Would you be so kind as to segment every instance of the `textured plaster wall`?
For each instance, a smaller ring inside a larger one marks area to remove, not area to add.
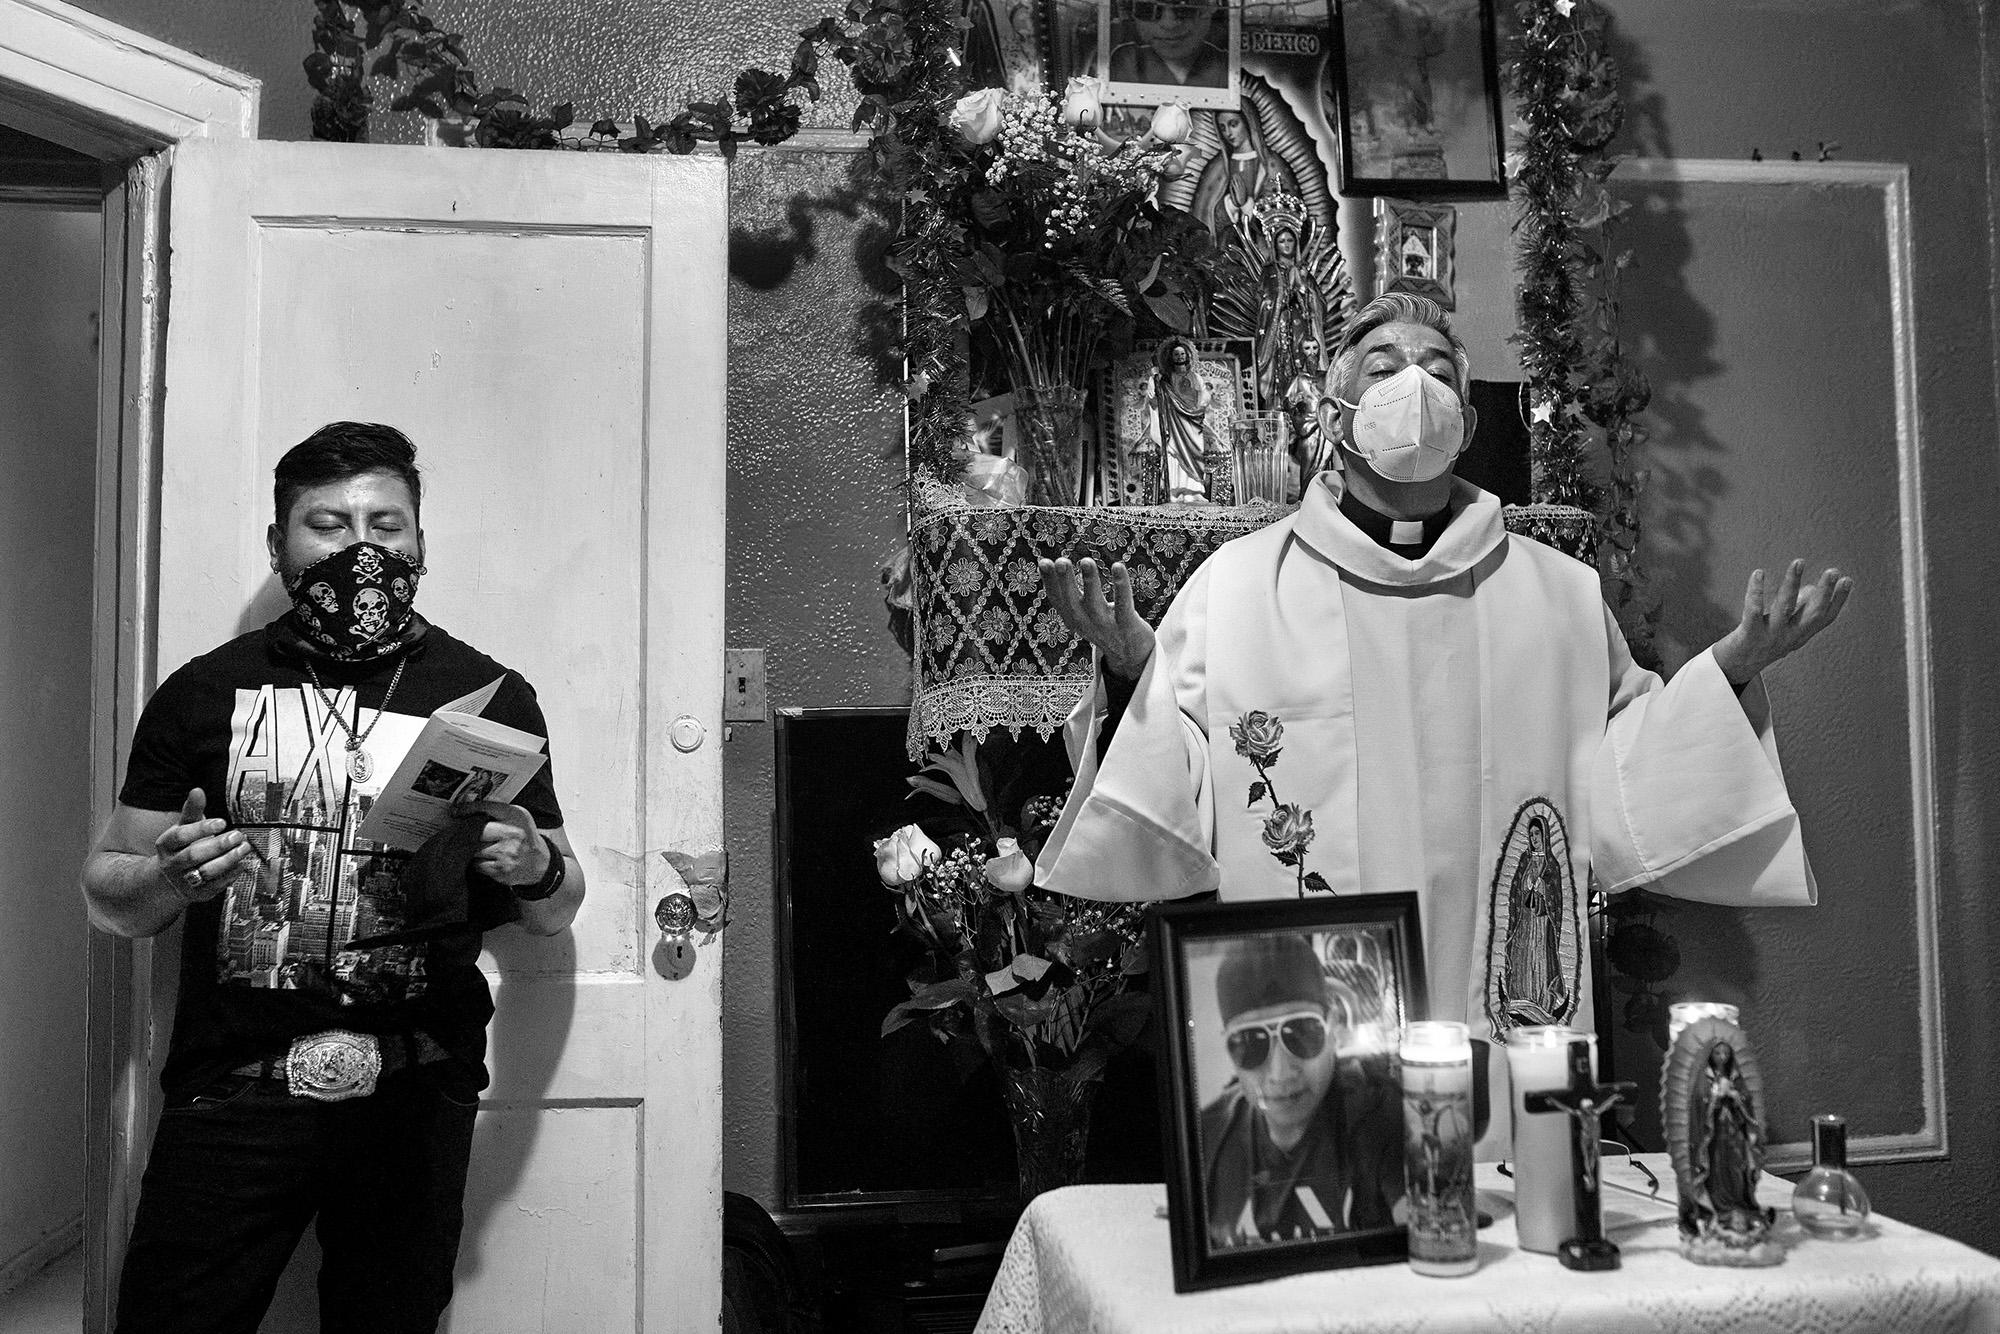
[[[1988,522],[2000,483],[1996,457],[1987,139],[1982,55],[1992,49],[1973,3],[1881,3],[1877,0],[1678,0],[1614,6],[1633,106],[1626,137],[1629,149],[1651,155],[1745,159],[1755,146],[1770,158],[1836,141],[1840,159],[1908,163],[1911,174],[1919,408],[1922,420],[1937,754],[1942,956],[1951,1161],[1869,1168],[1865,1177],[1881,1209],[1993,1250],[2000,1249],[2000,1210],[1990,1190],[2000,1131],[1990,1112],[1997,1095],[1994,1058],[2000,987],[1992,961],[2000,915],[1989,889],[1996,849],[1996,769],[2000,769],[2000,709],[1986,683],[1996,634],[1995,559]],[[1812,750],[1816,721],[1801,710],[1784,722]],[[1745,486],[1783,487],[1787,479],[1745,472]],[[1703,940],[1683,934],[1683,947],[1699,957]],[[1795,372],[1810,386],[1815,367],[1799,366]],[[1730,465],[1754,470],[1754,457]]]
[[[2000,1147],[1993,1062],[2000,989],[1991,960],[2000,941],[2000,909],[1985,891],[2000,845],[1994,825],[2000,770],[2000,701],[1981,688],[2000,613],[1989,593],[1998,580],[1986,522],[1998,498],[1988,146],[1995,45],[1977,0],[1615,0],[1633,106],[1626,147],[1645,154],[1739,158],[1838,141],[1840,158],[1910,163],[1933,620],[1947,1038],[1953,1162],[1872,1169],[1868,1179],[1884,1209],[2000,1250],[2000,1212],[1987,1188]],[[774,704],[895,703],[904,684],[867,587],[874,560],[896,531],[895,503],[876,455],[896,438],[900,415],[840,338],[854,301],[866,288],[848,219],[811,210],[816,250],[777,279],[782,264],[747,264],[738,240],[732,431],[730,642],[770,648]],[[785,3],[724,11],[682,0],[438,0],[437,17],[466,31],[486,79],[578,101],[580,115],[620,115],[719,86],[746,59],[780,62],[818,5]],[[767,728],[738,726],[726,766],[738,918],[728,945],[728,1184],[775,1202],[766,823],[771,806]],[[265,136],[305,138],[309,97],[297,68],[310,38],[305,0],[82,0],[87,7],[264,79]],[[1460,209],[1461,294],[1485,308],[1462,315],[1484,374],[1502,374],[1507,363],[1504,263],[1492,250],[1508,243],[1505,210],[1488,205]],[[816,196],[843,178],[841,169],[806,155],[756,164],[745,154],[736,190],[739,232],[774,228],[784,199]],[[823,125],[845,121],[838,105],[819,114]],[[385,127],[385,138],[414,135],[408,123]]]
[[[766,648],[770,701],[774,707],[900,704],[908,700],[908,665],[888,633],[875,573],[901,532],[901,396],[875,388],[871,363],[856,354],[856,308],[887,289],[877,258],[885,234],[879,217],[846,202],[849,172],[863,160],[853,153],[780,152],[740,157],[732,177],[728,639],[732,645]],[[724,1184],[776,1208],[779,1188],[772,853],[773,775],[771,727],[736,723],[725,754],[726,818],[735,922],[729,929],[724,1001]]]

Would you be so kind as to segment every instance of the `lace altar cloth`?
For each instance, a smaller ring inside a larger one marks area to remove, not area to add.
[[[1410,1334],[1440,1332],[1699,1334],[1985,1334],[2000,1330],[2000,1259],[1877,1214],[1869,1236],[1848,1242],[1821,1241],[1802,1234],[1789,1215],[1791,1183],[1767,1174],[1759,1191],[1764,1203],[1780,1208],[1776,1237],[1789,1250],[1784,1264],[1763,1270],[1697,1267],[1678,1256],[1671,1169],[1663,1155],[1640,1155],[1661,1179],[1663,1200],[1644,1199],[1644,1178],[1624,1162],[1606,1161],[1605,1220],[1624,1257],[1621,1270],[1595,1274],[1566,1271],[1555,1258],[1517,1249],[1511,1213],[1480,1232],[1481,1269],[1467,1278],[1428,1279],[1399,1264],[1332,1270],[1183,1295],[1174,1295],[1163,1185],[1081,1186],[1048,1192],[1034,1200],[1013,1233],[976,1334]],[[1511,1196],[1511,1184],[1489,1164],[1477,1166],[1480,1192]]]
[[[1291,509],[1262,502],[1240,507],[1077,508],[973,506],[959,489],[919,478],[912,483],[911,559],[914,655],[908,750],[914,760],[930,747],[948,747],[961,730],[982,741],[996,727],[1053,735],[1093,682],[1090,646],[1071,634],[1047,602],[1036,564],[1038,558],[1094,556],[1104,565],[1123,560],[1131,574],[1136,608],[1155,625],[1190,574],[1225,541],[1261,529]],[[1507,527],[1573,552],[1576,544],[1564,523],[1590,516],[1561,506],[1507,507]]]
[[[996,726],[1053,735],[1093,681],[1090,647],[1069,632],[1045,598],[1036,559],[1093,556],[1104,565],[1123,560],[1131,574],[1137,610],[1156,624],[1185,580],[1223,542],[1260,529],[1289,511],[1267,503],[1234,508],[1181,506],[1134,508],[973,507],[957,489],[920,480],[913,484],[911,534],[914,671],[909,747],[913,760],[929,746],[946,747],[961,730],[982,741]]]

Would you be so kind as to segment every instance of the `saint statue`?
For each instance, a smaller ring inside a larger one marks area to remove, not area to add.
[[[1204,457],[1208,450],[1208,412],[1214,392],[1200,377],[1195,346],[1186,338],[1170,338],[1162,342],[1155,354],[1155,364],[1148,376],[1145,391],[1150,432],[1148,448],[1157,448],[1166,500],[1175,503],[1204,503],[1210,499]]]
[[[1309,338],[1300,348],[1300,367],[1285,387],[1282,397],[1282,410],[1286,413],[1291,433],[1291,453],[1297,468],[1301,488],[1311,484],[1313,477],[1331,462],[1332,445],[1323,438],[1318,425],[1318,409],[1325,396],[1324,383],[1325,367],[1319,340]]]
[[[1561,906],[1565,901],[1561,869],[1551,852],[1547,821],[1537,814],[1527,821],[1527,847],[1515,869],[1509,886],[1505,965],[1501,984],[1503,1009],[1519,1024],[1548,1024],[1562,1022],[1567,992],[1561,974],[1560,936]]]

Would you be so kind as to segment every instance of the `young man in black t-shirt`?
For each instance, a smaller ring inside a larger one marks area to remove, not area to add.
[[[1318,954],[1306,935],[1275,932],[1230,943],[1216,973],[1216,1002],[1235,1075],[1220,1096],[1202,1109],[1200,1124],[1204,1198],[1210,1243],[1217,1247],[1270,1243],[1396,1224],[1396,1205],[1404,1193],[1400,1092],[1380,1058],[1341,1058],[1339,1046],[1351,1020],[1345,1004],[1336,1004]]]
[[[161,684],[140,719],[117,809],[87,860],[82,882],[94,924],[122,936],[149,936],[184,918],[177,1018],[162,1081],[165,1100],[121,1281],[119,1331],[255,1331],[304,1226],[317,1221],[323,1331],[432,1331],[450,1299],[477,1093],[485,1086],[485,1027],[494,1007],[477,961],[482,930],[515,921],[536,934],[558,934],[573,920],[584,891],[547,765],[509,802],[462,801],[450,825],[411,855],[360,837],[357,830],[432,710],[470,700],[489,718],[541,737],[548,732],[533,689],[523,678],[418,616],[413,605],[424,556],[414,446],[389,426],[335,422],[292,449],[277,466],[270,560],[294,599],[287,615],[188,663]]]

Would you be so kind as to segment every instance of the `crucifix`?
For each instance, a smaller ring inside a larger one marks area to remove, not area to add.
[[[1523,1106],[1531,1112],[1565,1111],[1571,1118],[1572,1157],[1576,1234],[1561,1244],[1557,1255],[1564,1266],[1575,1270],[1598,1271],[1620,1267],[1620,1249],[1603,1235],[1600,1192],[1599,1132],[1600,1115],[1636,1090],[1632,1082],[1597,1083],[1592,1071],[1589,1043],[1581,1037],[1568,1042],[1568,1089],[1525,1094]]]

